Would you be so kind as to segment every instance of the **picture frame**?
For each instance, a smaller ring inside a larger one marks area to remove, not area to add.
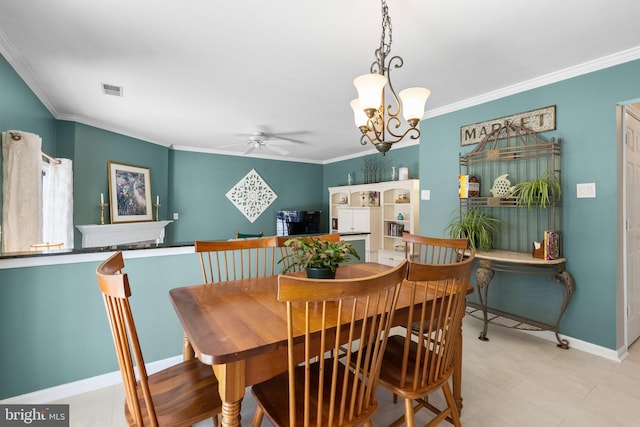
[[[372,207],[379,207],[380,205],[380,192],[376,191],[369,191],[368,193],[367,206]]]
[[[153,213],[152,198],[150,176],[150,168],[144,167],[110,161],[108,163],[110,218],[112,223],[153,221]]]

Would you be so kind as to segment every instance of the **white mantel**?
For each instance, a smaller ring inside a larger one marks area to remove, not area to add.
[[[165,234],[165,227],[173,221],[156,221],[99,225],[93,224],[75,226],[82,232],[82,247],[99,247],[144,242],[163,243]]]

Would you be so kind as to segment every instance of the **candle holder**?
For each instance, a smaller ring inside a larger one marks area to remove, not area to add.
[[[154,203],[155,211],[155,221],[159,221],[159,207],[162,205],[158,203],[156,203],[155,205]]]
[[[104,211],[105,207],[109,205],[108,203],[100,203],[96,206],[100,207],[101,211],[100,225],[104,225]]]

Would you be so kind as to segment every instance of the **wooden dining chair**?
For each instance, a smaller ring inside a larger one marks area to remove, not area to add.
[[[262,238],[221,241],[194,241],[195,252],[199,254],[201,267],[204,283],[211,283],[256,277],[264,277],[276,274],[277,250],[278,241],[276,236]]]
[[[99,266],[96,271],[98,283],[103,296],[125,391],[125,416],[129,426],[188,426],[213,417],[213,425],[217,426],[217,416],[221,411],[222,404],[218,392],[218,384],[211,367],[195,359],[183,362],[148,376],[144,361],[129,301],[131,291],[127,274],[123,273],[124,263],[121,251],[117,252]],[[139,380],[136,380],[136,369]]]
[[[305,278],[300,276],[279,275],[277,299],[286,303],[287,321],[288,371],[252,387],[252,392],[257,404],[253,426],[258,427],[265,415],[275,426],[333,426],[372,425],[371,419],[377,408],[376,387],[386,341],[402,283],[406,276],[407,261],[403,260],[398,266],[383,273],[363,278],[326,280]],[[350,368],[345,366],[346,356],[329,357],[338,353],[338,348],[345,344],[355,362]],[[310,336],[321,336],[320,343],[312,349],[310,343],[314,341]],[[370,342],[376,344],[371,346],[359,346],[356,342]]]
[[[278,236],[278,246],[280,250],[280,258],[283,270],[284,269],[289,269],[292,262],[291,258],[286,258],[286,257],[290,250],[288,246],[284,243],[289,240],[295,238],[303,238],[308,240],[313,238],[329,242],[339,242],[341,238],[339,233],[332,233],[328,234],[307,236]],[[290,267],[292,272],[300,270],[297,266],[295,267]]]
[[[439,238],[412,234],[404,232],[402,238],[405,244],[405,257],[415,262],[426,264],[448,264],[460,262],[464,257],[465,251],[469,249],[468,239],[464,238]]]
[[[416,304],[406,320],[406,333],[389,337],[384,354],[379,380],[379,384],[404,400],[404,415],[391,425],[396,426],[406,423],[407,427],[413,427],[415,411],[425,407],[438,415],[426,425],[435,426],[447,417],[456,426],[461,426],[458,410],[448,381],[457,365],[454,354],[461,340],[461,320],[465,313],[466,295],[469,284],[469,279],[475,256],[475,250],[470,250],[467,257],[459,263],[451,264],[425,264],[410,262],[405,287],[409,285]],[[441,411],[427,400],[428,396],[441,388],[443,392],[447,407]],[[415,324],[420,325],[417,333],[412,333],[410,327]],[[417,401],[417,406],[413,406],[413,401]]]

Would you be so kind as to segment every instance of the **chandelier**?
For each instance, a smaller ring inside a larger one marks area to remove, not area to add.
[[[382,0],[382,31],[379,48],[375,52],[375,59],[370,68],[370,74],[361,75],[353,80],[358,92],[358,98],[351,101],[351,106],[354,112],[355,123],[362,133],[360,143],[365,146],[370,141],[383,156],[394,143],[401,141],[407,136],[411,139],[417,139],[420,135],[420,131],[417,126],[424,113],[425,103],[431,92],[427,89],[418,87],[407,88],[399,92],[399,100],[393,87],[390,74],[391,67],[400,68],[404,64],[401,56],[394,56],[389,58],[392,40],[392,29],[386,0]],[[385,88],[387,84],[395,105],[389,104],[385,106]],[[402,122],[399,116],[401,112],[409,127],[403,132],[401,128]]]

